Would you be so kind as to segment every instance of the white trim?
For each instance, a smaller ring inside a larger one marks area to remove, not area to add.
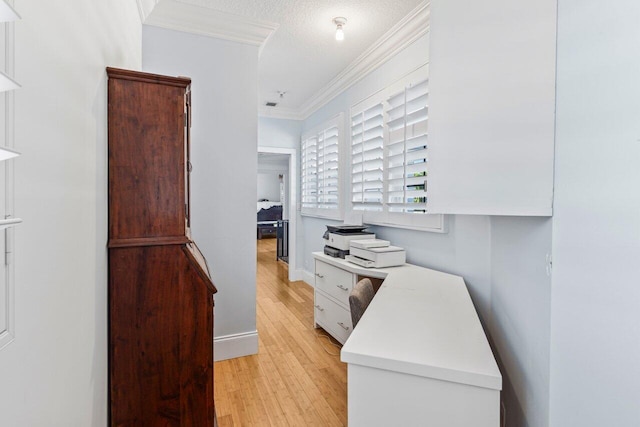
[[[306,118],[374,70],[421,37],[429,31],[430,1],[424,1],[410,13],[387,32],[375,43],[355,60],[327,85],[322,88],[301,107],[300,115]]]
[[[553,216],[552,200],[546,199],[534,199],[527,201],[527,204],[522,204],[512,203],[512,206],[500,205],[501,200],[487,199],[480,204],[476,203],[471,204],[463,203],[440,203],[434,208],[430,208],[430,212],[437,214],[481,215],[494,216],[519,216],[542,217],[549,217]],[[532,202],[539,202],[538,204]]]
[[[143,4],[142,5],[142,0],[136,0],[136,2],[138,9],[140,20],[143,24],[146,18],[146,15]]]
[[[214,337],[214,361],[219,361],[246,356],[258,354],[258,330],[248,332],[235,334],[218,337]]]
[[[289,271],[289,281],[297,281],[304,280],[304,270],[302,269],[295,269],[295,270],[290,268]]]
[[[222,12],[206,7],[198,6],[175,0],[163,0],[158,2],[146,19],[143,24],[184,32],[212,37],[250,45],[262,47],[267,40],[278,28],[278,24]]]
[[[143,25],[146,20],[151,14],[156,6],[161,0],[136,0],[137,5],[140,18]]]
[[[289,155],[289,193],[288,197],[289,207],[289,244],[288,248],[289,254],[289,280],[292,281],[298,280],[295,277],[295,271],[297,259],[296,255],[297,251],[297,206],[298,183],[297,160],[297,149],[293,148],[284,148],[276,147],[258,146],[257,152],[261,153],[282,154]]]
[[[340,216],[337,216],[337,213],[326,215],[322,213],[327,209],[323,210],[317,209],[317,211],[300,211],[300,215],[304,217],[309,217],[322,219],[326,219],[336,221],[344,221],[344,214],[340,210]],[[311,207],[307,209],[312,209]]]
[[[447,234],[448,232],[448,215],[442,214],[429,214],[434,217],[439,217],[438,223],[439,224],[433,227],[405,224],[389,223],[370,221],[363,221],[363,224],[369,225],[395,228],[411,230],[419,231],[423,231],[436,233]]]
[[[151,13],[157,4],[159,0],[136,0],[138,10],[140,19],[142,24],[144,24],[147,18]]]
[[[302,280],[307,284],[313,288],[315,288],[315,277],[313,273],[306,270],[302,270]]]
[[[259,116],[279,119],[294,120],[304,120],[304,118],[299,111],[290,108],[268,107],[264,105],[259,106]]]

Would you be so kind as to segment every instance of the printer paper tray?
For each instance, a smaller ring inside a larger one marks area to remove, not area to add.
[[[375,268],[375,262],[370,260],[368,260],[352,255],[347,255],[346,254],[345,259],[346,260],[357,265],[368,268]]]

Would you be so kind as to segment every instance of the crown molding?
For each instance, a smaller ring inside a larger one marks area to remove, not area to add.
[[[262,117],[281,119],[292,120],[303,120],[304,118],[299,111],[294,109],[288,108],[269,107],[263,106],[259,106],[259,116]]]
[[[300,108],[299,116],[305,119],[338,95],[359,81],[368,74],[386,62],[392,57],[424,35],[429,31],[430,1],[424,1],[380,38],[368,49],[356,59],[327,85],[321,89],[305,103]]]
[[[199,6],[176,0],[138,0],[140,12],[146,14],[143,24],[226,40],[261,47],[274,32],[278,28],[278,24],[221,12],[207,7]],[[155,1],[155,5],[149,14],[149,9],[140,8],[140,2],[148,3]]]
[[[159,0],[136,0],[137,5],[141,22],[144,24],[147,18],[152,12]]]

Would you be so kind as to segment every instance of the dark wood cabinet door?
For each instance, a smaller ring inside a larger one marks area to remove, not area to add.
[[[139,74],[110,69],[108,90],[109,106],[109,239],[125,239],[148,238],[186,235],[186,218],[187,188],[185,172],[187,167],[185,134],[186,120],[185,96],[190,81],[186,79],[162,79],[158,77],[153,83],[139,78]]]
[[[215,415],[213,389],[213,297],[209,286],[187,257],[180,245],[166,245],[111,249],[110,260],[111,275],[110,280],[110,380],[111,426],[212,426]]]

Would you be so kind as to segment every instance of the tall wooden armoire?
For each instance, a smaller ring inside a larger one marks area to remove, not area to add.
[[[204,258],[190,237],[189,218],[190,79],[169,77],[111,68],[107,68],[108,79],[109,199],[109,391],[111,426],[215,426],[213,374],[213,295],[216,291]]]

